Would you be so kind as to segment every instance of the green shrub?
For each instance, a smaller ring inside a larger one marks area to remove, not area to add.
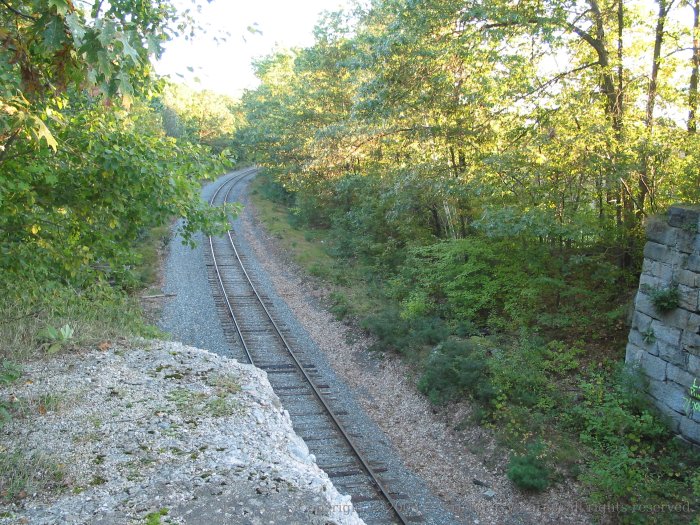
[[[544,447],[540,444],[530,445],[526,454],[522,455],[513,455],[510,460],[507,470],[507,476],[517,487],[525,491],[540,492],[544,490],[549,486],[550,480],[550,474],[543,457]]]
[[[506,345],[491,354],[489,362],[494,387],[499,394],[499,401],[496,408],[500,410],[506,409],[511,405],[518,405],[528,407],[539,407],[546,410],[556,405],[559,397],[555,380],[576,369],[578,363],[576,356],[581,353],[580,348],[555,341],[547,343],[536,337],[522,337],[517,344]]]
[[[610,452],[622,448],[628,448],[633,452],[643,447],[654,447],[657,440],[667,433],[666,427],[647,406],[638,389],[634,373],[626,369],[619,369],[614,372],[612,382],[598,371],[580,385],[584,399],[574,407],[573,411],[578,418],[578,426],[581,432],[581,439],[584,443]]]
[[[258,173],[257,178],[263,181],[257,186],[259,189],[261,194],[268,200],[286,206],[292,206],[294,203],[294,194],[290,192],[280,183],[267,173],[265,171]]]
[[[423,246],[408,247],[404,258],[387,281],[388,294],[404,307],[404,315],[437,315],[448,321],[470,322],[494,331],[516,333],[520,328],[554,330],[589,336],[593,333],[616,331],[622,330],[618,306],[622,301],[619,286],[619,271],[603,264],[593,256],[553,254],[547,246],[529,243],[525,245],[507,239],[495,239],[474,235],[464,239],[447,240]]]
[[[428,359],[418,385],[419,390],[428,396],[431,402],[438,404],[446,402],[464,395],[468,395],[482,401],[487,401],[494,396],[489,380],[487,363],[482,352],[472,343],[464,341],[447,340],[436,347]]]
[[[329,296],[331,303],[330,310],[339,321],[343,319],[350,314],[351,310],[351,306],[347,298],[343,293],[337,292],[332,292]]]
[[[361,321],[361,327],[370,333],[377,339],[376,343],[372,345],[371,349],[383,351],[388,350],[397,350],[402,346],[402,342],[405,337],[408,330],[407,324],[399,315],[398,310],[387,308],[373,315],[368,316]]]
[[[661,313],[668,312],[677,308],[678,308],[680,301],[679,291],[677,285],[672,285],[667,288],[655,287],[647,287],[646,290],[655,309]]]
[[[449,329],[443,320],[437,317],[421,317],[409,321],[401,316],[397,308],[390,307],[362,320],[361,326],[377,338],[377,342],[370,349],[382,351],[395,351],[403,354],[412,355],[423,348],[434,346],[449,336]]]

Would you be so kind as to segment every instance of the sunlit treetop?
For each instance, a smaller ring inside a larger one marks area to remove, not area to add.
[[[162,55],[164,43],[176,34],[194,30],[193,18],[187,12],[179,13],[170,0],[115,0],[111,1],[57,0],[0,0],[0,145],[19,135],[26,135],[38,140],[43,139],[55,149],[56,144],[45,124],[51,117],[51,108],[70,87],[85,90],[93,96],[103,95],[108,102],[117,101],[129,106],[134,96],[148,90],[151,84],[151,61]]]

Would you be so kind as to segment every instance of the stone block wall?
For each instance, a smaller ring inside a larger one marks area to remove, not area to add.
[[[626,353],[626,362],[641,369],[648,379],[648,394],[656,406],[667,416],[674,431],[693,443],[700,444],[700,207],[671,207],[666,218],[651,218],[647,225],[647,241],[644,251],[644,261]],[[678,291],[678,306],[667,311],[660,311],[654,300],[655,291],[673,289]]]

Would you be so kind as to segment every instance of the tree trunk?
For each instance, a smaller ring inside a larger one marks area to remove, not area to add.
[[[649,162],[649,151],[652,139],[654,122],[654,112],[657,95],[658,77],[661,65],[661,53],[665,30],[665,21],[674,1],[658,0],[659,9],[655,32],[652,66],[648,85],[645,121],[645,140],[641,154],[641,166],[638,183],[638,192],[636,200],[636,213],[638,217],[644,216],[647,197],[651,201],[653,197],[653,177],[650,173]]]
[[[622,114],[624,110],[623,103],[623,87],[624,83],[623,50],[624,18],[624,0],[618,0],[617,19],[617,30],[618,34],[617,51],[617,57],[618,61],[617,70],[617,83],[619,92],[618,99],[618,104],[620,108],[620,113]]]
[[[453,173],[455,177],[455,179],[458,175],[458,169],[457,160],[455,154],[455,150],[453,146],[449,146],[450,161]]]
[[[464,151],[462,150],[458,150],[458,161],[459,171],[464,172],[466,171],[466,155]]]
[[[606,46],[605,21],[597,0],[589,0],[589,5],[591,9],[593,26],[590,33],[574,28],[575,33],[595,50],[601,71],[600,87],[605,99],[605,111],[613,129],[615,140],[611,154],[613,165],[606,175],[605,182],[608,202],[615,202],[615,211],[616,223],[619,228],[626,222],[631,229],[635,222],[634,210],[631,204],[631,199],[624,198],[624,180],[616,174],[614,167],[615,161],[619,154],[624,138],[623,71],[621,62],[617,65],[616,72],[610,66],[610,54]],[[623,55],[623,45],[622,34],[624,27],[624,9],[623,0],[618,0],[617,19],[617,57],[620,61]]]
[[[430,211],[431,209],[431,216],[432,218],[434,235],[438,238],[442,237],[441,236],[441,227],[439,215],[437,208],[435,206],[431,206]]]
[[[693,45],[692,68],[689,87],[689,107],[688,132],[694,134],[697,132],[697,125],[696,116],[698,105],[698,82],[700,63],[700,0],[695,0],[692,6],[694,11],[693,26]]]

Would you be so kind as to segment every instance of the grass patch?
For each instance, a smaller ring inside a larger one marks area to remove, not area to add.
[[[64,476],[62,468],[56,461],[37,452],[28,452],[18,449],[0,453],[0,496],[5,503],[23,499],[31,494],[53,491],[61,487]]]
[[[145,518],[145,525],[159,525],[162,523],[161,519],[168,515],[169,511],[167,508],[163,508],[155,512],[149,513]]]
[[[236,412],[238,405],[235,401],[222,397],[217,396],[208,400],[204,407],[203,412],[215,418],[222,417],[226,417],[230,416]]]
[[[250,188],[250,198],[257,211],[257,216],[269,234],[277,239],[278,243],[305,272],[324,281],[332,290],[329,309],[338,319],[353,318],[362,318],[382,308],[382,300],[376,295],[377,287],[371,283],[369,268],[359,261],[345,258],[341,259],[334,257],[332,253],[334,242],[330,230],[322,228],[305,228],[300,226],[291,209],[283,203],[281,197],[271,200],[267,186],[269,181],[265,174],[260,174],[252,182]]]
[[[229,374],[215,374],[206,377],[206,383],[210,386],[217,388],[221,393],[232,394],[240,392],[242,388],[237,378]]]
[[[4,293],[0,292],[0,318],[4,319],[0,324],[0,358],[16,362],[20,362],[42,355],[47,349],[66,350],[75,347],[93,346],[104,340],[122,337],[134,334],[148,336],[154,333],[143,321],[138,301],[105,283],[93,285],[81,290],[55,283],[49,283],[44,285],[5,286]],[[54,328],[70,326],[72,336],[48,341],[46,336],[48,327]],[[53,347],[58,339],[61,343],[60,348]],[[21,287],[28,292],[22,294]]]
[[[137,264],[131,270],[132,277],[136,285],[136,289],[146,288],[157,282],[161,254],[171,240],[171,230],[170,225],[164,225],[159,227],[151,229],[145,232],[134,247],[137,257],[136,256]]]
[[[20,282],[0,282],[0,359],[21,362],[31,358],[79,347],[90,347],[102,341],[135,335],[147,337],[161,336],[160,330],[145,323],[139,301],[134,295],[156,282],[159,265],[159,255],[170,239],[170,226],[166,225],[146,231],[133,247],[135,265],[120,272],[112,272],[113,282],[96,281],[79,287],[57,282],[27,279]]]
[[[218,392],[215,396],[209,396],[203,392],[195,392],[185,388],[176,388],[172,390],[166,395],[166,399],[174,403],[179,410],[194,417],[198,416],[205,417],[227,417],[232,415],[239,409],[239,404],[234,400],[229,398],[229,389],[235,389],[234,383],[223,380],[217,388]]]

